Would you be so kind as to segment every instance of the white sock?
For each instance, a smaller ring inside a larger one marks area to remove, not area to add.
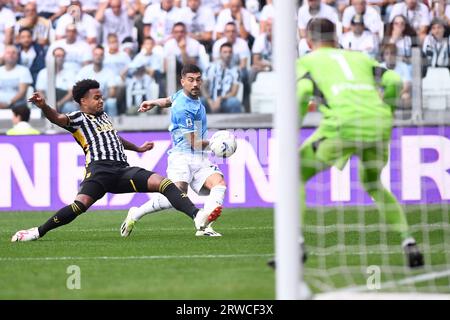
[[[171,208],[172,208],[172,206],[168,199],[163,195],[158,193],[156,193],[152,198],[141,206],[136,209],[133,213],[133,219],[137,221],[145,215],[147,214],[156,212]]]
[[[205,202],[204,208],[205,212],[211,212],[218,206],[222,206],[224,199],[226,190],[226,186],[220,185],[219,185],[212,188],[211,187],[210,193]]]

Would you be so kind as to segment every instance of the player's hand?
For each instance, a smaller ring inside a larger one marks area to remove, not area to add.
[[[38,108],[42,108],[46,106],[46,102],[44,97],[41,93],[37,92],[32,93],[34,94],[27,100],[37,106]]]
[[[145,112],[150,111],[154,107],[158,105],[154,103],[155,102],[151,100],[149,101],[143,101],[139,107],[138,112]]]
[[[150,150],[153,149],[154,145],[154,142],[151,142],[147,141],[139,147],[137,151],[138,152],[145,152]]]

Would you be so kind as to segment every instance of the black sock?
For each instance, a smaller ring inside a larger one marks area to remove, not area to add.
[[[78,201],[74,201],[74,203],[62,208],[53,216],[46,222],[42,225],[38,227],[40,237],[42,237],[49,231],[69,223],[75,219],[78,215],[86,211],[86,207],[82,203]]]
[[[191,201],[186,194],[181,191],[172,181],[166,178],[161,183],[159,188],[159,192],[165,196],[176,210],[183,212],[193,219],[196,215],[199,210]]]

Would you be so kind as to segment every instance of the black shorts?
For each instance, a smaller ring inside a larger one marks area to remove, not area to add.
[[[117,194],[120,193],[149,192],[147,180],[154,172],[138,167],[131,167],[127,164],[128,163],[108,160],[91,162],[86,169],[85,177],[80,186],[80,190],[78,194],[84,194],[90,196],[96,201],[104,196],[108,192]]]

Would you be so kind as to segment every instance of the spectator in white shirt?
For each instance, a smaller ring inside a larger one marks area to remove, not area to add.
[[[128,54],[124,52],[119,50],[120,49],[120,45],[117,34],[112,33],[107,36],[107,46],[105,49],[105,53],[104,66],[115,74],[120,76],[124,81],[126,77],[127,68],[131,60]]]
[[[4,44],[5,46],[13,43],[14,30],[15,22],[16,24],[16,19],[14,14],[13,11],[6,7],[5,6],[4,0],[0,0],[0,42]]]
[[[127,77],[127,72],[128,66],[131,62],[131,59],[128,54],[124,52],[119,50],[119,42],[117,34],[112,33],[107,36],[107,46],[105,49],[105,58],[103,63],[105,68],[112,71],[116,76],[119,75],[121,80],[117,87],[117,107],[119,113],[124,113],[126,108],[125,107],[125,81]]]
[[[370,6],[368,6],[366,0],[352,0],[352,5],[348,7],[344,10],[342,19],[343,31],[346,32],[350,31],[351,27],[351,21],[354,16],[358,14],[363,16],[364,23],[365,27],[369,30],[374,34],[379,35],[383,24],[381,17],[377,10]]]
[[[223,43],[220,48],[220,59],[210,65],[204,75],[204,85],[202,86],[203,100],[208,112],[213,113],[217,113],[221,112],[226,113],[237,113],[242,112],[242,107],[241,103],[237,97],[238,90],[240,85],[239,80],[239,72],[237,68],[232,66],[231,60],[233,55],[231,43]]]
[[[107,38],[108,34],[117,34],[120,42],[127,37],[132,36],[133,27],[134,23],[133,18],[136,12],[134,8],[129,1],[125,1],[126,6],[122,6],[121,0],[109,0],[102,4],[99,9],[95,17],[98,22],[102,25],[102,31],[103,37],[102,41],[105,45],[107,42]]]
[[[92,16],[94,18],[97,12],[103,5],[108,3],[109,0],[80,0],[82,7],[83,12]]]
[[[61,16],[57,22],[57,25],[55,33],[57,40],[65,38],[65,30],[68,25],[73,23],[77,26],[78,36],[80,40],[85,40],[88,44],[93,45],[97,44],[99,23],[91,16],[82,12],[82,6],[79,0],[75,1],[71,1],[71,5],[66,13],[62,16]]]
[[[250,76],[250,81],[252,82],[255,80],[258,73],[264,71],[272,71],[272,22],[269,18],[264,25],[265,28],[264,33],[260,34],[255,40],[254,44],[252,48],[252,68]]]
[[[154,40],[150,37],[144,38],[141,50],[134,58],[131,64],[135,66],[139,65],[143,65],[145,69],[146,74],[154,79],[158,83],[160,96],[163,96],[165,91],[165,84],[163,74],[163,57],[159,54],[153,51],[155,44]],[[128,74],[132,76],[134,74]]]
[[[202,0],[202,6],[207,7],[212,10],[215,16],[218,16],[221,10],[228,6],[229,0]]]
[[[172,38],[165,43],[164,48],[164,57],[175,56],[177,60],[181,65],[192,64],[198,64],[200,53],[200,43],[196,40],[188,36],[187,37],[187,33],[185,24],[181,22],[174,23],[172,34]]]
[[[387,25],[384,39],[383,40],[383,44],[387,44],[391,43],[396,45],[398,57],[404,62],[408,64],[411,64],[412,46],[416,45],[417,35],[403,15],[398,15]]]
[[[53,23],[61,16],[65,13],[67,9],[70,4],[70,0],[20,0],[21,5],[25,5],[32,2],[36,4],[37,8],[37,12],[39,16],[48,19]]]
[[[29,86],[33,83],[30,71],[26,67],[17,64],[19,56],[18,55],[18,49],[12,45],[6,45],[4,52],[4,65],[0,67],[0,109],[11,108],[17,105],[26,103],[26,93]]]
[[[450,68],[450,51],[449,38],[445,31],[446,22],[436,17],[431,23],[431,28],[429,33],[426,37],[424,41],[422,50],[424,55],[426,56],[427,63],[427,67],[443,67]]]
[[[152,77],[156,77],[157,73],[163,74],[163,57],[153,51],[155,44],[154,40],[150,37],[144,38],[141,50],[133,59],[135,65],[141,64],[135,61],[144,61],[144,64],[147,74]]]
[[[266,3],[262,9],[259,17],[260,27],[261,32],[263,32],[268,29],[266,29],[265,25],[269,19],[270,20],[273,21],[275,13],[274,11],[273,0],[267,0]]]
[[[173,26],[175,23],[183,20],[180,14],[180,9],[174,6],[174,0],[161,0],[160,5],[159,3],[153,4],[147,7],[143,18],[143,22],[144,26],[143,33],[144,37],[150,36],[154,39],[157,46],[163,46],[170,36],[172,31]]]
[[[100,90],[102,91],[105,102],[105,111],[109,116],[113,117],[118,115],[117,102],[117,87],[120,82],[120,77],[114,74],[111,70],[104,68],[103,61],[104,63],[104,49],[102,46],[98,46],[93,49],[93,63],[82,68],[77,75],[77,81],[85,79],[94,79],[100,83]]]
[[[432,5],[430,11],[430,18],[439,18],[443,20],[448,24],[446,25],[450,25],[450,3],[445,0],[432,0]]]
[[[224,33],[224,37],[216,41],[213,46],[213,60],[216,60],[220,58],[220,49],[221,45],[227,42],[231,43],[233,47],[233,52],[232,65],[238,66],[240,70],[246,69],[250,60],[250,56],[251,54],[247,42],[243,39],[238,36],[237,28],[234,22],[229,22],[225,27]]]
[[[221,38],[224,34],[224,30],[226,25],[230,22],[234,22],[237,27],[239,36],[243,39],[247,41],[249,40],[251,29],[251,14],[249,11],[242,7],[242,3],[241,0],[230,0],[229,4],[229,8],[222,10],[219,15],[217,19],[216,28],[216,37],[217,39]]]
[[[201,44],[196,40],[187,36],[186,27],[183,22],[178,22],[174,24],[172,34],[172,38],[168,40],[164,46],[164,56],[165,60],[164,67],[165,71],[167,71],[168,60],[171,56],[175,56],[176,60],[177,85],[180,85],[180,81],[181,79],[180,75],[182,67],[187,64],[192,64],[199,65],[201,50],[205,48],[201,48]]]
[[[390,43],[383,46],[382,52],[383,62],[381,66],[394,71],[398,73],[402,79],[403,84],[400,96],[399,106],[405,108],[411,108],[411,93],[412,75],[411,68],[398,58],[397,48],[395,44]]]
[[[209,8],[202,5],[202,0],[187,0],[187,6],[181,9],[181,16],[183,17],[183,21],[186,25],[188,32],[188,36],[189,36],[203,44],[208,52],[211,52],[212,48],[212,39],[215,23],[214,12]]]
[[[16,23],[16,34],[18,37],[19,30],[23,28],[30,28],[33,32],[33,40],[37,42],[41,46],[45,47],[49,45],[49,40],[50,32],[52,28],[51,21],[43,17],[38,16],[37,12],[36,3],[30,2],[25,5],[24,10],[24,17]]]
[[[76,71],[64,67],[65,57],[66,54],[64,49],[60,47],[56,47],[52,52],[55,62],[55,77],[56,99],[56,109],[62,113],[68,113],[79,109],[72,99],[72,88],[75,83]],[[47,98],[48,86],[48,72],[46,67],[39,72],[36,83],[36,90],[42,93]]]
[[[137,45],[136,41],[133,40],[132,37],[127,37],[121,42],[120,49],[121,51],[126,53],[132,60],[135,55],[137,50],[138,45]]]
[[[347,32],[342,35],[340,43],[343,48],[348,50],[364,52],[365,53],[372,57],[376,57],[378,47],[378,43],[375,37],[371,31],[365,29],[365,26],[363,16],[358,14],[354,15],[351,21],[351,30]]]
[[[83,40],[79,40],[77,36],[77,29],[75,24],[70,24],[66,26],[66,35],[64,39],[58,40],[53,43],[49,48],[47,52],[47,55],[51,54],[56,47],[61,47],[65,50],[66,54],[65,59],[65,67],[77,71],[83,66],[89,64],[92,60],[92,50],[88,43]]]
[[[314,18],[325,18],[329,20],[335,24],[338,22],[338,17],[335,9],[327,4],[323,3],[319,0],[308,0],[299,8],[298,15],[298,24],[299,34],[300,38],[306,38],[306,28],[310,20]]]
[[[428,27],[430,23],[430,15],[428,7],[424,4],[416,0],[405,0],[401,2],[394,5],[390,14],[389,20],[392,21],[395,16],[400,15],[405,16],[407,20],[412,27],[418,34],[419,38],[422,43],[427,33]]]
[[[342,17],[344,11],[348,6],[350,4],[351,0],[323,0],[323,2],[332,7],[335,8],[338,13],[338,17]],[[369,4],[371,4],[371,1],[369,0]],[[378,0],[374,0],[376,1]]]

